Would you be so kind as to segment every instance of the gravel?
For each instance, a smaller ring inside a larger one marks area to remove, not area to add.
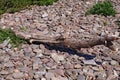
[[[114,51],[113,51],[102,45],[95,46],[91,48],[83,48],[77,52],[73,50],[66,49],[66,48],[54,46],[54,48],[48,45],[40,44],[23,44],[21,49],[15,48],[11,48],[9,42],[9,38],[7,41],[7,39],[2,43],[0,45],[0,80],[115,80],[120,79],[120,57],[119,55],[120,51]],[[49,6],[33,6],[31,10],[25,10],[12,14],[6,13],[1,16],[0,20],[0,24],[1,28],[12,28],[17,36],[19,32],[26,35],[22,35],[25,37],[29,38],[29,36],[40,37],[35,34],[40,34],[44,36],[45,35],[49,33],[53,36],[59,35],[59,33],[63,33],[65,30],[70,29],[74,32],[78,31],[80,35],[81,34],[83,33],[90,34],[88,33],[95,34],[107,34],[111,35],[115,34],[118,35],[119,31],[118,27],[115,23],[115,22],[119,17],[120,19],[120,7],[120,1],[116,0],[110,0],[115,3],[115,7],[118,11],[118,15],[117,13],[115,17],[110,16],[106,17],[98,15],[87,15],[86,17],[85,13],[95,2],[96,4],[96,0],[59,0],[59,1]],[[120,44],[119,40],[114,42],[118,48],[118,50],[120,50]],[[21,30],[24,26],[26,29],[26,31]]]

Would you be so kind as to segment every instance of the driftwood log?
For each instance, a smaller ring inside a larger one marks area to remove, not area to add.
[[[119,39],[118,37],[110,36],[112,37],[106,36],[102,37],[98,36],[97,37],[93,37],[93,38],[87,40],[86,38],[86,40],[78,39],[67,38],[61,37],[53,37],[55,38],[47,37],[46,39],[42,39],[32,38],[30,40],[31,43],[36,42],[41,42],[50,44],[63,45],[70,48],[74,49],[78,49],[78,50],[82,48],[88,48],[98,45],[104,45],[112,50],[116,50],[116,49],[113,44],[112,41]]]
[[[30,34],[32,35],[27,35],[23,33],[18,33],[16,34],[24,38],[29,40],[30,43],[36,42],[40,42],[45,43],[59,45],[63,45],[70,48],[75,49],[81,50],[79,49],[83,48],[88,48],[98,45],[104,45],[109,48],[113,50],[115,50],[115,46],[114,48],[112,41],[120,39],[119,37],[106,35],[100,36],[96,34],[88,34],[90,33],[86,34],[84,34],[80,33],[82,34],[74,33],[75,34],[71,33],[71,34],[67,32],[64,32],[66,33],[52,35],[48,34],[44,34],[40,33],[42,34],[34,33]]]

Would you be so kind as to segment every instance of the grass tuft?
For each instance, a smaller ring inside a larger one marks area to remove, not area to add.
[[[106,0],[106,1],[100,3],[100,2],[94,5],[93,6],[93,7],[89,9],[86,13],[86,15],[92,14],[96,14],[106,16],[115,16],[116,12],[117,13],[115,9],[114,10],[113,5],[110,1]]]
[[[22,45],[20,44],[27,43],[27,40],[21,38],[15,35],[13,31],[10,29],[0,29],[0,43],[4,43],[2,42],[9,38],[10,40],[10,42],[9,42],[12,46],[13,47],[20,47]]]
[[[46,5],[47,6],[53,4],[53,2],[56,2],[58,0],[1,0],[0,3],[0,15],[6,12],[12,13],[25,9],[30,7],[30,5]]]

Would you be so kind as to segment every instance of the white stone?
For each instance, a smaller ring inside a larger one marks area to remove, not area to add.
[[[96,65],[97,65],[95,61],[93,60],[83,60],[84,64]]]
[[[55,53],[51,53],[51,56],[55,62],[60,63],[60,61],[64,61],[65,59],[63,55],[58,55]]]
[[[47,80],[44,78],[40,79],[43,80]]]
[[[43,15],[42,13],[42,18],[44,18],[48,16],[48,15],[45,11]]]

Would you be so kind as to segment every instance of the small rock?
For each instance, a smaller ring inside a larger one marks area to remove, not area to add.
[[[51,54],[51,53],[45,51],[43,54],[43,55],[48,56],[52,55]]]
[[[13,75],[8,75],[7,77],[6,75],[6,80],[13,80],[15,79],[11,76]]]
[[[67,10],[66,12],[69,16],[72,12]]]
[[[120,71],[120,66],[115,66],[115,69],[118,71]]]
[[[42,18],[44,18],[48,16],[48,15],[45,11],[43,15],[42,13]]]
[[[36,56],[38,58],[40,58],[44,55],[42,53],[38,53]]]
[[[111,57],[102,57],[105,61],[109,61],[112,60]]]
[[[82,67],[80,64],[77,64],[73,67],[76,69],[78,69]]]
[[[34,76],[35,79],[38,79],[39,77],[38,73],[37,75],[36,73]]]
[[[110,64],[114,66],[116,65],[120,65],[119,64],[117,61],[113,60],[111,60]]]
[[[41,78],[41,80],[46,80],[46,78]]]
[[[33,52],[38,53],[42,53],[42,50],[40,49],[34,49]]]
[[[20,19],[21,18],[17,17],[15,19],[16,22],[20,21]]]
[[[27,46],[28,47],[24,48],[24,55],[27,56],[31,56],[32,50],[32,48]]]
[[[1,56],[0,59],[1,57],[0,61],[4,60],[4,62],[8,62],[10,60],[10,56],[8,55],[4,55],[6,56]]]
[[[44,71],[39,71],[35,72],[35,75],[41,77],[45,75],[46,73],[45,69]]]
[[[91,60],[83,60],[84,65],[85,64],[92,65],[97,65],[95,61],[93,59]]]
[[[70,69],[74,68],[73,64],[69,63],[65,63],[67,64],[64,64],[64,68],[66,69]]]
[[[100,80],[106,80],[106,76],[105,78],[102,74],[97,75],[97,78],[95,79]]]
[[[58,56],[59,61],[64,61],[65,60],[64,57],[65,56],[59,55],[58,54],[59,58]]]
[[[70,69],[69,71],[69,69],[65,71],[65,75],[70,76],[70,78],[75,79],[76,79],[77,75],[78,75],[78,71],[74,70],[75,69]]]
[[[77,80],[85,80],[85,76],[83,75],[78,75]]]
[[[39,47],[39,45],[32,44],[30,45],[33,50],[36,49],[40,48]]]
[[[27,66],[32,64],[33,63],[29,60],[25,60],[23,61],[24,67],[26,65]]]
[[[48,72],[48,74],[47,72],[45,76],[48,80],[53,78],[54,77],[54,73],[50,72]]]
[[[97,71],[101,70],[97,67],[92,67],[93,70]]]
[[[58,79],[61,80],[68,80],[68,78],[59,76],[58,75]]]
[[[24,78],[28,78],[29,76],[29,74],[28,73],[24,73]]]
[[[85,60],[85,58],[83,57],[78,57],[78,60]]]
[[[0,48],[4,48],[5,47],[9,44],[10,40],[9,36],[5,41],[4,39],[4,42],[0,44]]]
[[[50,61],[48,58],[44,58],[40,60],[45,64],[49,62],[50,64],[49,60]]]
[[[55,77],[54,77],[50,80],[61,80],[59,79]]]
[[[11,49],[12,45],[10,44],[8,44],[8,48]]]
[[[6,67],[13,67],[15,65],[10,61],[7,62],[3,65]]]
[[[41,45],[39,46],[41,50],[42,50],[46,49],[44,45],[43,44],[39,44]]]
[[[54,63],[52,60],[50,63],[49,61],[46,65],[49,67],[53,67]]]
[[[64,61],[65,59],[65,57],[61,55],[57,55],[56,53],[51,53],[51,56],[55,62],[60,63],[60,61]]]
[[[90,76],[94,76],[94,71],[91,69],[90,68],[86,74]]]
[[[4,70],[3,69],[0,73],[1,75],[8,74],[9,74],[9,72]]]
[[[64,70],[60,69],[55,69],[55,71],[54,71],[57,75],[64,76]]]
[[[38,62],[34,62],[33,64],[33,68],[34,70],[39,68],[39,63]]]
[[[14,71],[15,73],[20,72],[18,69],[14,69]]]
[[[89,69],[88,67],[84,67],[83,70],[84,73],[87,73]]]
[[[21,72],[16,72],[18,73],[13,73],[13,77],[16,79],[23,78],[24,76],[25,75]]]

